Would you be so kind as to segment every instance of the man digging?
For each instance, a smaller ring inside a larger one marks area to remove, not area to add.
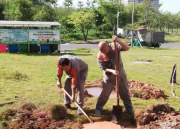
[[[127,78],[125,71],[123,67],[123,63],[121,59],[121,51],[128,51],[129,49],[128,45],[120,40],[117,36],[112,36],[112,40],[117,43],[116,44],[118,56],[117,60],[119,71],[116,71],[115,68],[115,48],[113,43],[111,43],[109,44],[104,41],[100,42],[98,46],[100,51],[97,56],[97,59],[100,69],[104,71],[103,81],[102,83],[103,89],[101,93],[97,102],[96,107],[95,113],[99,115],[100,115],[104,105],[105,105],[108,100],[111,93],[113,89],[116,84],[116,75],[120,76],[119,77],[118,81],[119,83],[119,93],[120,97],[122,100],[125,107],[125,111],[123,115],[123,117],[127,115],[128,116],[133,117],[134,113],[128,87],[128,83]]]
[[[70,55],[64,55],[59,58],[57,65],[58,66],[57,73],[58,80],[57,85],[60,88],[62,88],[62,84],[61,79],[63,72],[64,71],[65,71],[67,75],[66,78],[64,88],[67,93],[72,96],[72,101],[64,92],[64,102],[65,106],[67,109],[71,109],[71,102],[74,102],[75,100],[76,88],[77,90],[77,102],[80,107],[83,107],[84,103],[84,87],[85,81],[87,77],[88,69],[88,65],[82,60],[74,56]],[[78,115],[82,114],[82,112],[78,107],[77,113]]]

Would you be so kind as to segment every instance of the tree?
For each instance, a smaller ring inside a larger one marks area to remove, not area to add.
[[[19,5],[16,1],[6,0],[5,5],[5,7],[3,13],[5,17],[6,21],[7,20],[15,21],[13,20],[17,21],[21,19],[20,18],[22,17],[22,14],[19,9]]]
[[[3,12],[5,8],[5,4],[4,0],[0,0],[0,20],[4,20],[5,16],[4,16]]]
[[[48,4],[44,4],[40,12],[36,15],[35,14],[34,20],[39,21],[58,21],[57,16],[56,18],[57,15],[55,11],[52,7],[52,6]]]
[[[83,35],[85,43],[87,40],[87,38],[89,29],[91,29],[94,23],[94,13],[91,11],[80,10],[79,12],[74,12],[69,16],[69,20],[68,22],[69,24],[73,24],[74,26],[80,29]]]
[[[72,0],[65,0],[63,4],[64,4],[65,7],[69,8],[74,5],[73,4]]]
[[[178,29],[180,26],[180,12],[178,13],[176,13],[175,16],[175,25],[177,29],[177,32],[175,33],[178,33]]]
[[[83,2],[82,1],[78,1],[78,6],[79,8],[83,8]]]
[[[86,1],[87,8],[92,8],[90,7],[91,5],[91,4],[89,0]]]
[[[116,19],[117,14],[117,11],[121,11],[122,9],[122,4],[121,6],[118,2],[120,1],[118,0],[114,0],[116,1],[110,0],[111,1],[100,0],[99,2],[99,6],[100,5],[98,9],[99,13],[103,16],[103,20],[104,24],[102,26],[108,29],[110,28],[114,28],[112,29],[114,32],[115,35],[115,28],[117,24],[116,23],[117,17]]]
[[[32,8],[32,2],[28,0],[16,0],[14,1],[18,4],[19,8],[19,12],[20,11],[22,15],[19,20],[24,21],[32,21],[33,19],[33,15],[34,15],[31,6]]]

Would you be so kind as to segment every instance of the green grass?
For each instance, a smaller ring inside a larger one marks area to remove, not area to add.
[[[18,99],[22,100],[17,102],[13,104],[0,107],[0,114],[4,111],[9,108],[19,108],[22,104],[27,103],[33,103],[40,109],[46,110],[50,105],[55,104],[63,104],[63,93],[58,93],[58,89],[56,85],[57,79],[56,75],[57,65],[57,61],[60,55],[34,54],[17,54],[1,53],[0,56],[0,103]],[[122,58],[127,75],[129,80],[136,80],[147,83],[151,83],[158,87],[162,89],[168,97],[166,101],[173,107],[178,111],[180,108],[179,104],[180,100],[172,97],[171,91],[171,85],[169,84],[170,78],[174,64],[176,63],[179,68],[180,58],[180,48],[166,49],[160,48],[158,49],[133,47],[135,48],[130,48],[130,50],[126,52],[122,52]],[[83,52],[79,50],[74,51],[73,54],[87,62],[89,67],[87,82],[95,80],[102,78],[103,72],[99,69],[96,58],[97,56],[98,50],[92,50],[84,49]],[[152,104],[163,103],[163,101],[159,100],[152,99],[148,100],[144,100],[137,98],[132,98],[133,105],[135,109],[144,108]],[[97,96],[92,98],[86,98],[84,107],[87,112],[91,115],[94,111],[97,100]],[[116,99],[110,99],[107,103],[104,108],[105,109],[111,110],[112,106],[116,104]],[[152,61],[152,64],[139,64],[131,63],[134,61]],[[180,96],[180,85],[174,85],[174,89],[177,96]],[[177,69],[177,82],[180,82],[180,76],[179,69]],[[68,112],[73,114],[76,118],[76,110],[68,111]],[[83,116],[78,120],[82,120],[85,118]],[[65,75],[63,75],[63,82],[64,84]]]
[[[165,41],[168,42],[175,42],[180,41],[180,34],[168,34],[170,35],[165,35]]]

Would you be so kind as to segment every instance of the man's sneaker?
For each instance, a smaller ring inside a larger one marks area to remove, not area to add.
[[[78,115],[82,115],[83,114],[81,110],[79,109],[77,109],[77,113]]]
[[[95,114],[100,115],[101,115],[101,110],[97,109],[95,110]]]
[[[67,109],[71,109],[71,105],[69,104],[65,104],[65,106]]]

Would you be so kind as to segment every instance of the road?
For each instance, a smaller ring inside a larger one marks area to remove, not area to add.
[[[78,48],[87,48],[94,49],[98,49],[98,44],[74,44],[64,43],[66,44],[61,44],[61,46],[60,50],[64,51],[65,50],[76,50]],[[167,43],[161,44],[160,48],[173,48],[180,47],[180,42],[171,42]]]
[[[161,45],[160,49],[161,48],[173,48],[180,47],[180,42],[171,42],[162,44]]]

